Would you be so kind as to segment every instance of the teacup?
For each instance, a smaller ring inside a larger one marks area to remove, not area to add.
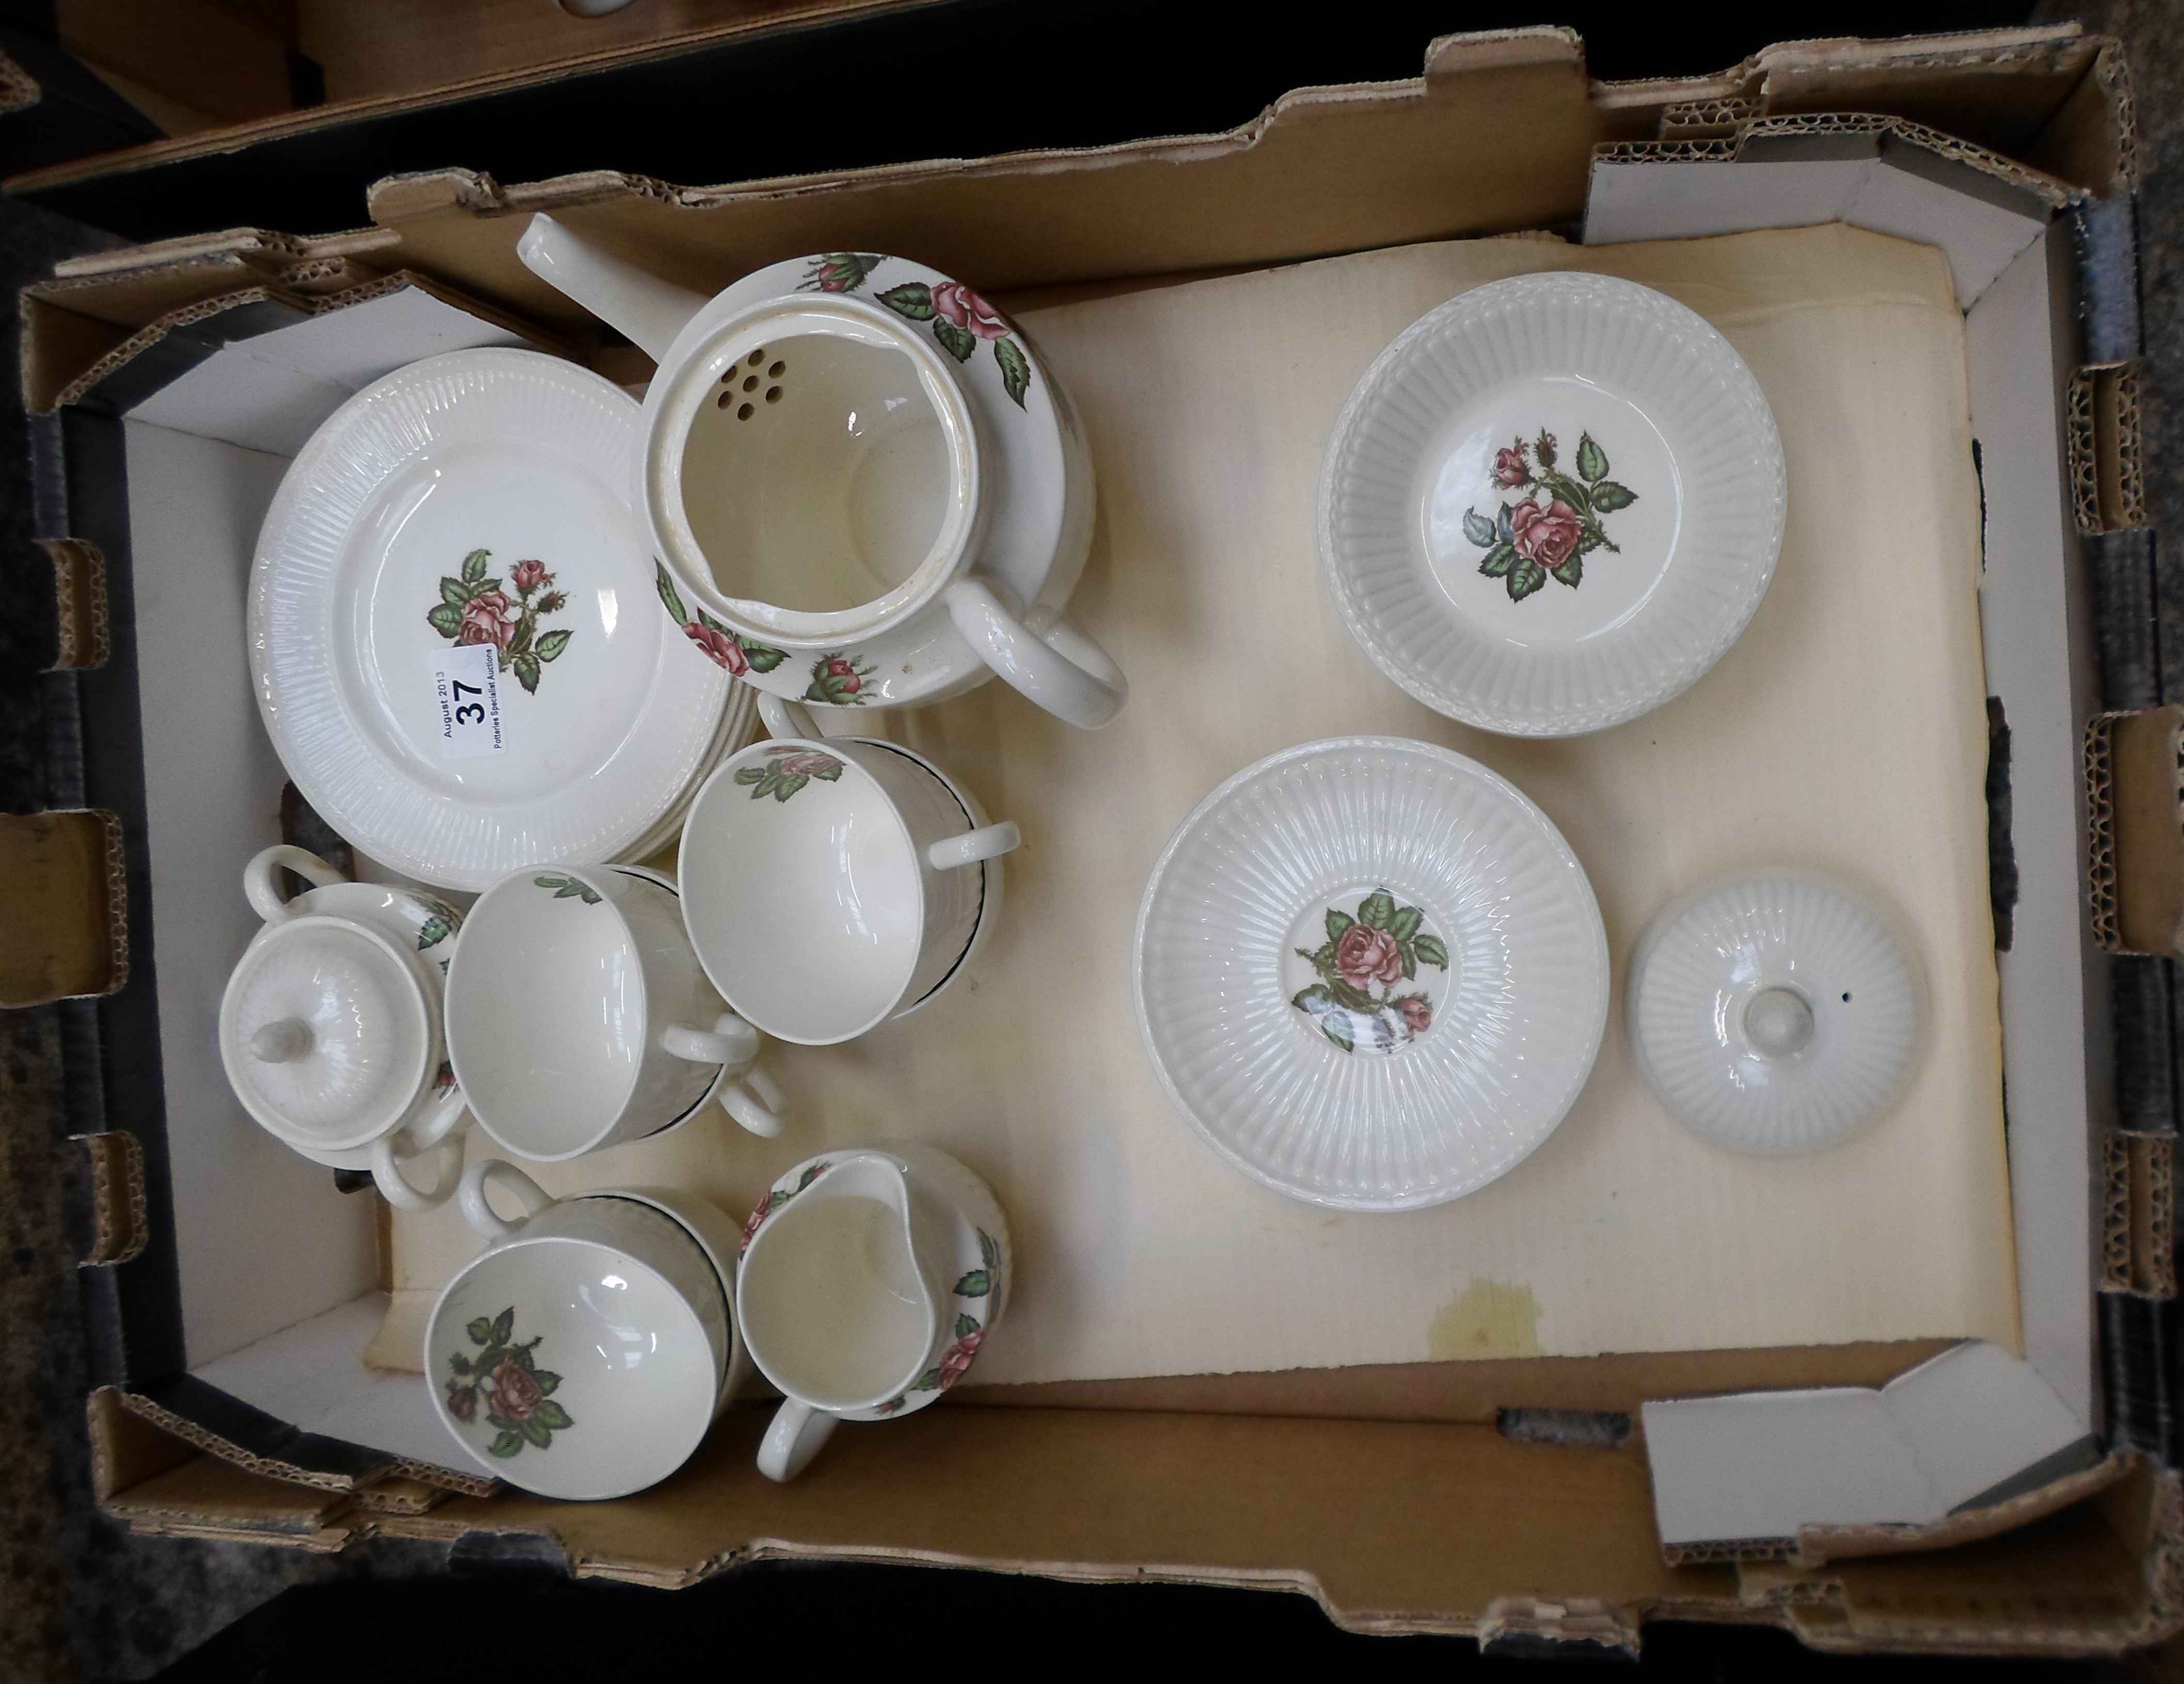
[[[519,258],[548,282],[621,331],[655,358],[633,504],[644,509],[654,553],[665,562],[661,595],[690,636],[728,670],[777,694],[839,707],[931,701],[997,674],[1039,705],[1080,727],[1103,725],[1124,704],[1128,684],[1111,658],[1061,615],[1089,545],[1091,464],[1065,399],[1019,330],[960,282],[899,258],[835,253],[774,265],[708,299],[637,270],[539,214],[517,242]]]
[[[224,1065],[237,1097],[256,1121],[300,1154],[332,1169],[368,1172],[387,1202],[415,1213],[435,1208],[455,1190],[466,1104],[443,1052],[443,976],[463,914],[427,892],[351,881],[317,855],[290,845],[264,849],[243,870],[244,896],[265,922],[230,979],[221,1003],[220,1039]],[[286,899],[277,877],[285,868],[314,886]],[[422,1187],[409,1179],[414,1166],[429,1176]]]
[[[557,1161],[665,1131],[690,1119],[712,1098],[749,1131],[768,1137],[780,1133],[780,1091],[751,1064],[763,1044],[756,1031],[730,1011],[705,977],[683,930],[677,892],[671,880],[638,867],[604,866],[521,870],[493,886],[472,907],[447,982],[447,1042],[454,1069],[481,1127],[505,1149],[537,1161]]]
[[[582,1499],[614,1498],[649,1487],[681,1467],[749,1372],[731,1309],[736,1228],[723,1213],[690,1195],[654,1188],[609,1189],[556,1201],[513,1165],[487,1159],[463,1175],[460,1200],[466,1220],[493,1244],[451,1279],[433,1309],[424,1346],[425,1365],[441,1420],[464,1449],[494,1476],[544,1496]],[[486,1203],[488,1182],[517,1197],[525,1214],[510,1222]]]
[[[983,926],[999,868],[987,865],[1020,844],[1013,823],[984,824],[953,784],[923,756],[873,738],[819,737],[801,709],[767,696],[762,703],[770,726],[804,731],[753,744],[723,763],[700,789],[685,823],[680,859],[684,925],[709,977],[741,1017],[777,1038],[816,1046],[845,1042],[927,1002],[959,972]]]
[[[759,1203],[744,1230],[736,1280],[736,1320],[753,1363],[784,1395],[757,1454],[760,1470],[777,1481],[792,1478],[811,1461],[840,1420],[886,1420],[932,1404],[963,1377],[1003,1313],[1014,1267],[1005,1218],[988,1187],[957,1160],[929,1146],[898,1142],[821,1155],[788,1171]]]

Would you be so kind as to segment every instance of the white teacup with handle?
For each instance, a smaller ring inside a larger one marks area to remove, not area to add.
[[[760,1470],[777,1481],[791,1479],[808,1465],[841,1421],[883,1422],[931,1405],[964,1377],[1003,1314],[1015,1265],[1004,1214],[987,1186],[953,1157],[922,1143],[894,1142],[821,1154],[785,1173],[759,1203],[744,1230],[736,1280],[736,1322],[753,1363],[784,1395],[756,1457]]]
[[[557,1161],[667,1131],[717,1101],[744,1129],[768,1138],[782,1131],[780,1090],[753,1064],[763,1044],[759,1032],[729,1009],[705,977],[683,929],[676,886],[665,875],[630,866],[525,868],[493,884],[471,909],[447,987],[447,1040],[452,1064],[481,1127],[506,1150],[536,1161]]]
[[[442,1025],[443,973],[463,922],[462,912],[426,890],[351,881],[320,856],[285,844],[262,850],[243,869],[244,896],[265,922],[231,977],[222,998],[219,1031],[223,1064],[236,1095],[255,1121],[300,1154],[331,1169],[370,1172],[381,1195],[397,1208],[416,1213],[436,1208],[454,1192],[461,1167],[465,1103],[443,1051]],[[291,899],[280,883],[284,870],[312,886]]]

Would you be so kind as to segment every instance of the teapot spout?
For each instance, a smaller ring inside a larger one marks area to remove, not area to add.
[[[707,301],[704,296],[662,280],[583,241],[544,213],[535,214],[516,245],[517,254],[525,265],[556,289],[626,336],[658,362],[663,362],[676,337]]]

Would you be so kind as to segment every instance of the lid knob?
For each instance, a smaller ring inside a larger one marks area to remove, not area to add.
[[[1761,990],[1748,1002],[1743,1019],[1746,1033],[1755,1050],[1769,1058],[1790,1058],[1805,1050],[1813,1042],[1815,1025],[1812,1009],[1798,993],[1788,988],[1775,987]]]
[[[288,1063],[304,1058],[315,1049],[315,1037],[309,1024],[299,1018],[287,1018],[264,1025],[253,1034],[249,1042],[250,1051],[258,1060],[268,1063]]]

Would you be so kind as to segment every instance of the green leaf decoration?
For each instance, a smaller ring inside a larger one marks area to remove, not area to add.
[[[1521,558],[1504,580],[1512,601],[1520,601],[1543,586],[1546,578],[1546,571],[1535,562]]]
[[[535,651],[538,661],[543,663],[554,661],[564,650],[573,635],[571,630],[556,630],[549,632],[537,641]]]
[[[527,611],[523,616],[510,643],[502,652],[504,670],[515,658],[529,651],[532,646],[532,636],[535,631],[535,616]]]
[[[807,1188],[830,1164],[823,1161],[807,1167],[800,1175],[794,1191],[800,1192]]]
[[[1389,925],[1390,932],[1400,944],[1409,942],[1416,935],[1423,921],[1423,910],[1416,907],[1402,907],[1396,910]]]
[[[562,1430],[573,1426],[575,1423],[562,1405],[549,1399],[542,1402],[536,1407],[532,1420],[549,1430]]]
[[[1330,981],[1328,986],[1336,1003],[1346,1009],[1356,1012],[1368,1013],[1375,1009],[1377,1003],[1364,991],[1338,977]]]
[[[736,636],[735,641],[743,651],[753,670],[762,673],[772,671],[787,658],[784,651]]]
[[[999,1271],[1000,1259],[1000,1252],[997,1242],[983,1230],[978,1230],[982,1258],[989,1274]]]
[[[757,767],[745,767],[737,770],[733,775],[733,781],[739,785],[753,785],[760,782],[766,775],[766,769]]]
[[[907,282],[875,295],[878,303],[911,320],[921,321],[932,320],[935,316],[930,287],[923,282]]]
[[[470,1359],[463,1353],[459,1352],[450,1354],[449,1362],[452,1373],[458,1377],[466,1376],[472,1371]]]
[[[488,1448],[490,1454],[501,1458],[513,1457],[521,1450],[524,1442],[523,1434],[515,1430],[504,1430],[499,1432]]]
[[[1384,889],[1379,889],[1364,899],[1358,909],[1357,920],[1370,928],[1385,931],[1391,931],[1396,912],[1396,904],[1392,895]]]
[[[1415,949],[1418,961],[1445,970],[1448,968],[1449,958],[1446,947],[1440,938],[1431,935],[1420,935],[1414,942]]]
[[[959,1314],[955,1325],[955,1336],[958,1340],[965,1338],[978,1331],[980,1325],[975,1318],[967,1314]]]
[[[967,362],[975,352],[978,342],[977,336],[971,331],[936,317],[932,324],[936,340],[960,363]]]
[[[466,1333],[473,1343],[483,1346],[493,1343],[493,1323],[491,1319],[481,1316],[470,1320],[466,1327]]]
[[[519,682],[526,692],[536,693],[542,672],[539,659],[535,653],[528,652],[514,656],[510,664]]]
[[[542,1449],[551,1446],[551,1431],[535,1414],[520,1424],[519,1429],[524,1439]]]
[[[1553,497],[1564,503],[1582,518],[1589,518],[1592,513],[1592,506],[1588,490],[1576,481],[1560,475],[1548,475],[1547,486]]]
[[[474,584],[484,578],[490,553],[489,550],[479,548],[467,553],[461,566],[461,577],[464,581]]]
[[[1489,577],[1501,577],[1506,575],[1517,559],[1516,552],[1507,542],[1496,542],[1481,562],[1479,571]]]
[[[988,1270],[981,1269],[967,1273],[956,1282],[953,1290],[956,1295],[961,1297],[978,1297],[987,1295],[990,1290],[990,1276]]]
[[[563,1378],[560,1374],[550,1371],[533,1369],[532,1372],[533,1379],[539,1387],[542,1394],[549,1395],[557,1389]]]
[[[1291,1004],[1316,1016],[1333,1008],[1334,1002],[1330,988],[1323,984],[1316,984],[1306,987],[1292,998]]]
[[[1336,1014],[1326,1014],[1317,1016],[1318,1026],[1327,1038],[1346,1052],[1354,1052],[1354,1040],[1349,1031],[1347,1021]]]
[[[1583,572],[1582,561],[1574,553],[1565,563],[1550,570],[1553,577],[1562,584],[1574,588],[1580,584]]]
[[[1534,447],[1534,451],[1540,470],[1552,469],[1557,460],[1557,442],[1553,436],[1543,429],[1539,434]]]
[[[849,253],[828,253],[814,258],[811,268],[800,286],[800,290],[816,290],[830,292],[847,292],[858,291],[883,259],[879,254]]]
[[[941,1389],[940,1369],[937,1365],[925,1371],[910,1389],[918,1391],[931,1391]]]
[[[435,606],[426,616],[430,625],[443,637],[453,639],[459,635],[462,622],[462,609],[455,604],[444,602]]]
[[[1031,371],[1028,358],[1014,340],[1006,336],[993,341],[995,356],[1002,372],[1005,388],[1010,397],[1022,408],[1025,404],[1025,395],[1030,383]]]
[[[655,562],[655,585],[659,596],[670,615],[679,624],[688,624],[688,618],[678,593],[663,564]]]
[[[1355,920],[1348,914],[1330,908],[1325,913],[1325,926],[1329,942],[1339,942],[1344,933],[1353,925]]]
[[[459,608],[468,603],[474,592],[461,579],[443,576],[439,582],[443,604]]]
[[[808,775],[799,774],[790,777],[783,777],[777,772],[774,796],[777,803],[785,803],[811,781]]]
[[[1580,478],[1589,484],[1603,479],[1608,470],[1608,459],[1588,432],[1582,435],[1575,459],[1575,467]]]
[[[1602,514],[1613,513],[1628,507],[1637,500],[1637,494],[1616,481],[1604,481],[1592,487],[1591,502],[1593,509]]]
[[[1463,531],[1468,540],[1479,547],[1490,547],[1496,541],[1496,531],[1494,524],[1471,509],[1467,509],[1462,520]]]
[[[445,916],[435,914],[426,920],[419,928],[416,943],[418,950],[421,951],[437,944],[451,933],[453,926]]]
[[[1513,547],[1514,541],[1512,504],[1502,503],[1498,509],[1496,531],[1496,540],[1500,544]]]
[[[579,898],[587,904],[601,904],[602,896],[588,884],[574,877],[560,875],[543,875],[534,879],[534,886],[554,890],[555,899]]]
[[[499,1314],[491,1324],[492,1342],[496,1344],[505,1344],[511,1337],[515,1314],[514,1308],[510,1306]]]

